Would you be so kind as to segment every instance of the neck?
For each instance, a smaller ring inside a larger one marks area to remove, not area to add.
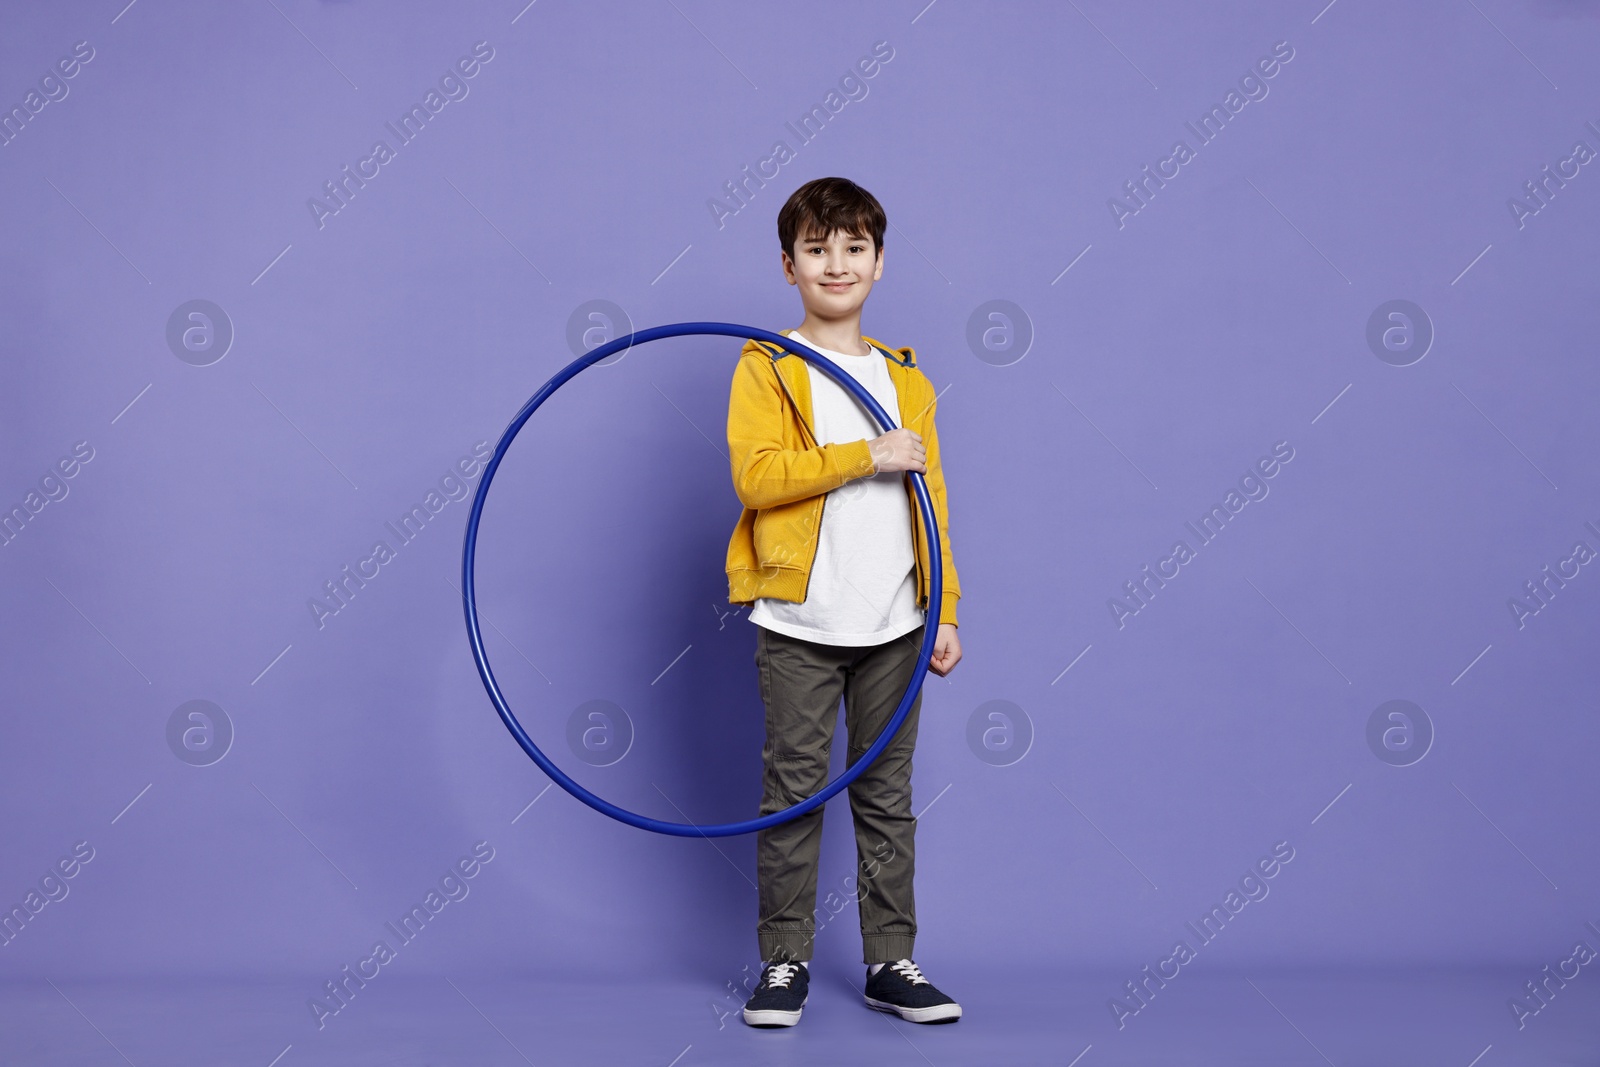
[[[845,318],[835,319],[822,319],[809,312],[798,329],[806,338],[821,347],[851,355],[862,355],[871,354],[872,348],[861,337],[859,311]]]

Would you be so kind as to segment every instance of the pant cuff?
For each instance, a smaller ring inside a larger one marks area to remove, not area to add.
[[[912,958],[915,938],[915,934],[897,933],[863,934],[863,946],[864,962],[869,965],[876,963],[889,963],[904,958]]]
[[[803,929],[793,930],[766,930],[758,931],[758,938],[760,957],[763,962],[778,960],[807,961],[812,958],[814,941],[814,931]]]

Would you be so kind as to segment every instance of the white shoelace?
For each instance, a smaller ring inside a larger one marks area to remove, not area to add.
[[[787,988],[794,974],[799,968],[799,964],[787,963],[778,963],[770,966],[768,970],[767,982],[770,987],[782,987]]]
[[[903,959],[890,965],[892,969],[906,978],[912,985],[930,984],[928,980],[922,975],[918,967],[910,959]]]

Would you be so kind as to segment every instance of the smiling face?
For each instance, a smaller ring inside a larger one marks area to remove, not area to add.
[[[795,239],[795,258],[791,260],[786,250],[782,252],[784,272],[789,282],[797,286],[808,315],[827,320],[836,320],[858,315],[874,281],[881,279],[883,267],[882,249],[875,247],[872,238],[836,231],[827,238]]]

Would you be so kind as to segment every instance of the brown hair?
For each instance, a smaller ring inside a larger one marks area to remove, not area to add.
[[[793,193],[778,214],[777,226],[781,246],[794,261],[796,239],[831,236],[835,232],[872,237],[876,251],[883,248],[886,216],[881,205],[872,194],[849,179],[838,177],[824,177],[805,183]]]

